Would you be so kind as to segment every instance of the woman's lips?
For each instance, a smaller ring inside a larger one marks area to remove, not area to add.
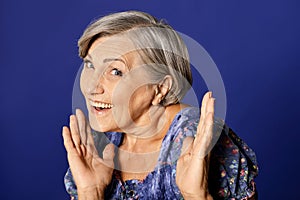
[[[98,114],[102,115],[106,113],[111,110],[111,109],[113,106],[113,105],[109,103],[105,103],[100,101],[94,101],[90,100],[91,110],[94,113],[100,115]]]
[[[107,108],[112,108],[113,106],[113,105],[109,103],[105,103],[100,101],[94,101],[90,100],[90,105],[94,107],[100,108],[104,108],[102,109]]]
[[[103,115],[107,113],[112,109],[110,108],[103,108],[93,107],[93,105],[91,109],[92,113],[99,115]]]

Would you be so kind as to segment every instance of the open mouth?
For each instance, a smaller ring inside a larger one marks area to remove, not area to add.
[[[93,108],[94,106],[94,109],[98,111],[102,111],[107,110],[112,108],[113,106],[112,104],[100,102],[90,101],[90,104]]]

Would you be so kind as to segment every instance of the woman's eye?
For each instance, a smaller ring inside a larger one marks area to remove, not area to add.
[[[93,64],[89,61],[85,61],[85,66],[88,68],[94,68]]]
[[[112,68],[111,74],[114,75],[118,76],[122,76],[123,74],[121,71],[116,68],[114,68],[113,70]]]

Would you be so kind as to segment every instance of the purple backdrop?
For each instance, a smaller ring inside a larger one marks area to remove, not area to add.
[[[0,57],[0,87],[1,91],[0,106],[1,159],[0,172],[0,199],[50,199],[68,199],[63,184],[63,176],[67,168],[66,153],[63,147],[60,128],[67,123],[68,117],[72,110],[72,88],[76,74],[81,62],[77,55],[76,41],[91,19],[113,12],[134,9],[148,12],[159,18],[164,18],[177,30],[184,33],[197,40],[210,54],[216,63],[222,75],[227,93],[227,122],[257,153],[260,169],[260,173],[257,182],[260,199],[297,199],[295,192],[298,188],[299,170],[298,148],[299,132],[297,128],[299,108],[299,82],[300,43],[299,2],[290,0],[254,1],[205,1],[194,0],[180,1],[168,0],[160,1],[138,0],[109,1],[99,0],[75,1],[1,0],[0,5]]]

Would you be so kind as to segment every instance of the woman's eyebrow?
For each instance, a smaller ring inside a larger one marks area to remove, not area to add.
[[[119,58],[105,58],[103,61],[103,63],[109,63],[110,62],[119,61],[125,64],[125,66],[127,66],[125,61],[123,59]],[[88,55],[83,59],[89,61],[93,61],[92,56],[90,54],[86,54]]]
[[[104,63],[110,62],[119,61],[125,64],[126,65],[125,61],[119,58],[107,58],[103,60],[103,64]]]
[[[93,61],[91,60],[93,60],[90,54],[87,54],[86,57],[83,58],[83,60]]]

